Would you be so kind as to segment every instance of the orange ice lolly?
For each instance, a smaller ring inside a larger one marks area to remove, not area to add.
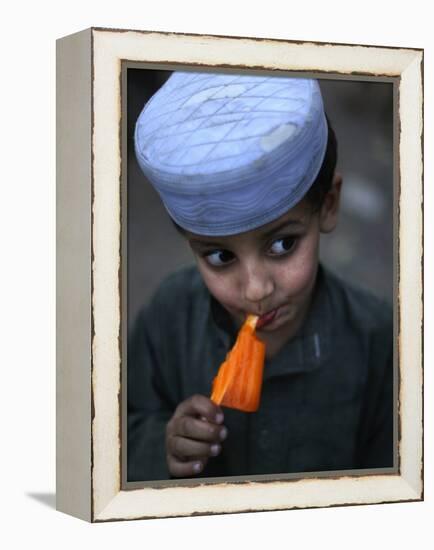
[[[255,330],[258,317],[254,315],[248,315],[238,334],[237,339],[233,347],[228,353],[225,360],[221,365],[213,382],[211,399],[215,404],[248,412],[254,412],[258,410],[260,401],[265,355],[265,343],[256,336]]]

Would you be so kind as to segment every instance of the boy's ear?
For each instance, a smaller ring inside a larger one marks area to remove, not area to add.
[[[323,201],[320,212],[320,232],[327,233],[333,231],[337,223],[340,201],[340,197],[342,182],[342,177],[339,173],[335,172],[330,190],[327,193]]]

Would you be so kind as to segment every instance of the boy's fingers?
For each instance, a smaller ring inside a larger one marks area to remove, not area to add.
[[[171,476],[177,477],[189,477],[199,474],[204,468],[209,458],[220,454],[222,441],[226,438],[227,430],[222,424],[223,420],[223,412],[207,396],[195,395],[181,403],[168,423],[166,429],[166,440],[167,462]]]
[[[220,453],[221,447],[219,444],[210,444],[192,440],[184,437],[174,436],[169,436],[167,442],[167,449],[169,454],[182,461],[194,459],[206,459],[210,456],[215,456]]]
[[[223,422],[224,417],[221,408],[216,405],[207,397],[198,394],[191,397],[180,404],[176,410],[175,415],[178,416],[197,416],[206,418],[208,421],[219,424]]]
[[[188,416],[183,416],[176,419],[175,424],[175,430],[176,434],[182,436],[196,440],[207,442],[218,442],[223,440],[227,431],[224,426]]]

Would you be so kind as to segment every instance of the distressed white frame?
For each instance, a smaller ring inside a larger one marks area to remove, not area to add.
[[[99,521],[231,512],[419,500],[423,499],[423,369],[422,346],[423,165],[422,154],[423,124],[423,50],[294,42],[288,41],[114,30],[94,28],[58,40],[58,109],[57,128],[58,230],[57,440],[57,505],[60,510],[93,522]],[[244,67],[330,74],[349,78],[358,75],[399,78],[399,154],[400,186],[396,206],[399,217],[398,289],[399,317],[399,473],[282,480],[214,483],[198,482],[194,486],[172,485],[122,490],[120,469],[121,367],[120,325],[121,221],[120,187],[121,175],[121,60],[169,65]]]

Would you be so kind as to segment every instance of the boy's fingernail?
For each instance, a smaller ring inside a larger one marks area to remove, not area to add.
[[[226,428],[224,427],[223,427],[220,432],[220,438],[222,441],[227,438],[227,433],[228,433]]]
[[[216,418],[216,422],[218,423],[222,423],[224,418],[224,417],[223,413],[217,413]]]
[[[199,473],[202,469],[202,463],[200,462],[193,464],[193,470],[195,473]]]
[[[213,456],[215,456],[219,454],[221,446],[217,444],[213,444],[210,449],[212,457]]]

